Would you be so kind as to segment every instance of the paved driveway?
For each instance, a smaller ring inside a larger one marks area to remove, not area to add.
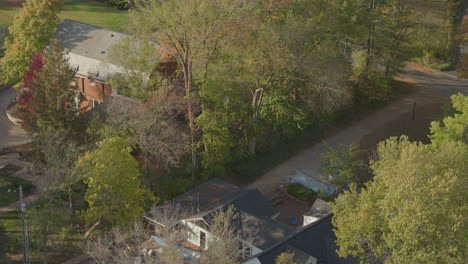
[[[8,146],[18,145],[26,143],[31,140],[28,134],[24,130],[17,126],[12,123],[7,117],[5,112],[8,105],[11,101],[17,94],[17,90],[10,87],[0,92],[0,148]]]

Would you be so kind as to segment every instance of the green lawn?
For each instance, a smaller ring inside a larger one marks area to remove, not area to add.
[[[25,197],[30,191],[32,187],[31,182],[25,180],[11,175],[19,169],[9,165],[4,168],[0,169],[0,206],[4,206],[16,201],[19,199],[18,189],[19,185],[23,185],[24,195]]]
[[[65,0],[64,8],[60,16],[62,18],[70,19],[118,31],[124,31],[128,20],[128,11],[118,10],[101,1],[95,0]],[[7,25],[11,24],[15,13],[20,9],[20,4],[12,5],[13,0],[0,0],[0,25]],[[17,3],[22,2],[18,0]]]

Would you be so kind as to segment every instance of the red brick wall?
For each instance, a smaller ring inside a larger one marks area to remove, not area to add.
[[[76,79],[77,83],[77,87],[83,95],[83,99],[80,104],[85,111],[89,110],[92,106],[92,99],[102,102],[105,98],[111,95],[111,89],[110,85],[96,80],[92,86],[91,84],[91,80],[87,78],[79,77],[77,75]]]

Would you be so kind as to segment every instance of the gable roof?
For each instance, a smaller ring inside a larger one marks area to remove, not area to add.
[[[336,237],[333,231],[333,226],[331,220],[333,215],[328,215],[328,216],[303,228],[299,229],[287,238],[266,250],[252,257],[252,259],[258,259],[259,262],[263,264],[274,264],[277,257],[283,252],[293,249],[298,249],[302,254],[306,254],[312,256],[317,259],[317,264],[356,264],[360,262],[352,258],[346,258],[346,259],[339,257],[336,251],[338,248],[335,242]]]
[[[319,218],[324,217],[332,212],[332,209],[328,203],[322,200],[317,198],[314,203],[310,209],[310,210],[305,213],[304,212],[304,216],[311,216]]]

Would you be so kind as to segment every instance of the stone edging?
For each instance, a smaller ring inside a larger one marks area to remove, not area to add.
[[[9,110],[12,107],[10,106],[16,102],[12,102],[7,108],[6,110],[6,114],[8,118],[11,122],[17,126],[21,127],[23,125],[21,125],[23,121],[23,120],[16,118],[10,115]]]

